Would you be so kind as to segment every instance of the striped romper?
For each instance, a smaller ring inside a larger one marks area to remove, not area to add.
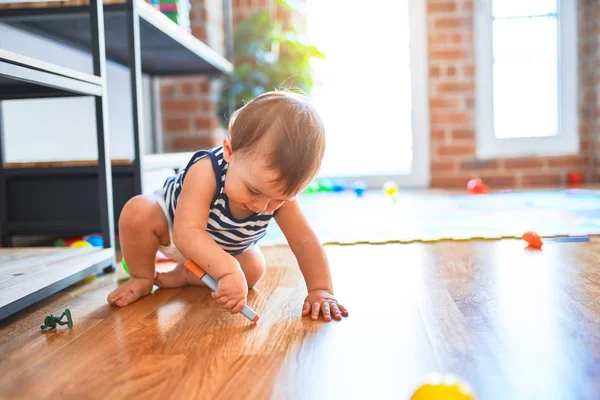
[[[155,197],[168,221],[171,242],[168,247],[162,246],[158,249],[168,257],[182,262],[186,261],[173,244],[173,224],[175,209],[188,170],[193,164],[206,157],[210,157],[216,179],[216,191],[209,211],[207,227],[206,231],[224,251],[232,255],[238,254],[250,248],[264,236],[270,220],[276,215],[277,211],[271,213],[267,212],[255,213],[244,219],[237,219],[230,212],[227,196],[224,192],[225,181],[229,164],[224,159],[222,146],[207,150],[200,150],[195,153],[184,169],[180,170],[177,174],[167,178],[162,188],[155,192]]]

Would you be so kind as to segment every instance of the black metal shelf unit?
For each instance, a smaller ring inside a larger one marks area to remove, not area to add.
[[[19,298],[13,298],[7,303],[5,298],[0,304],[0,319],[10,315],[54,293],[88,275],[102,271],[115,270],[114,230],[111,163],[108,145],[106,86],[106,60],[105,56],[103,14],[102,4],[95,0],[91,0],[89,7],[86,7],[91,50],[93,57],[93,75],[87,74],[0,49],[0,102],[21,99],[74,96],[85,96],[95,98],[96,132],[98,152],[98,162],[93,171],[96,177],[93,188],[96,195],[96,206],[89,211],[104,239],[104,249],[97,249],[78,259],[77,263],[71,266],[69,274],[55,274],[45,280],[39,290],[31,292],[29,287],[23,287]],[[14,188],[10,170],[5,168],[4,133],[2,127],[2,116],[0,111],[0,226],[2,247],[12,247],[12,212],[11,207],[15,205],[10,195]],[[23,196],[40,201],[47,214],[53,214],[52,205],[45,202],[44,194],[27,190]],[[37,259],[42,265],[47,261],[51,261],[52,255],[41,255]],[[9,279],[26,274],[27,270],[20,273],[12,274]],[[37,226],[32,226],[31,234],[38,234]],[[20,250],[23,254],[33,250],[25,248]],[[12,252],[6,253],[6,249],[2,249],[10,260]],[[35,213],[39,210],[29,210]]]
[[[131,197],[142,192],[143,139],[142,73],[148,74],[151,80],[151,113],[156,115],[156,89],[158,77],[205,74],[229,76],[233,70],[232,63],[174,23],[161,13],[142,0],[128,0],[123,4],[104,5],[106,48],[106,58],[129,67],[131,77],[132,121],[134,141],[134,158],[131,166],[113,169],[115,198],[113,224],[117,221],[123,205]],[[98,227],[85,211],[90,203],[79,202],[77,197],[89,187],[91,179],[96,179],[89,170],[76,167],[59,167],[50,169],[15,169],[11,171],[11,179],[15,189],[2,196],[14,205],[28,203],[33,206],[35,201],[23,198],[24,192],[48,193],[50,181],[70,188],[71,199],[53,204],[59,208],[53,215],[37,212],[13,212],[7,225],[10,232],[24,234],[39,228],[50,234],[63,235],[73,231],[74,220],[67,215],[86,215],[80,226],[95,232]],[[0,10],[0,22],[88,51],[94,39],[89,32],[89,20],[86,16],[86,6]],[[152,124],[153,137],[159,137],[157,124]],[[230,15],[231,11],[226,0],[225,11]],[[225,35],[230,38],[230,23]],[[57,215],[65,216],[57,220]]]

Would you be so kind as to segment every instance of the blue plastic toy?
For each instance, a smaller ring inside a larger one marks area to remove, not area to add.
[[[334,181],[331,187],[331,190],[334,192],[343,192],[346,188],[346,184],[343,180],[339,179]]]
[[[104,242],[102,237],[97,235],[91,235],[84,238],[89,244],[95,247],[102,247],[104,246]]]
[[[354,189],[353,190],[358,197],[362,197],[367,189],[367,186],[365,182],[363,181],[355,181],[352,187]]]

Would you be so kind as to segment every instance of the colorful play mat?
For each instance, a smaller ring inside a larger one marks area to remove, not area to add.
[[[386,243],[402,243],[452,240],[519,238],[527,231],[535,231],[542,237],[583,236],[600,235],[600,191],[584,190],[565,190],[560,191],[505,192],[482,195],[458,194],[400,193],[395,202],[382,193],[368,192],[360,198],[351,192],[304,194],[299,197],[300,205],[323,244]],[[260,241],[260,245],[286,244],[285,238],[274,220],[270,225],[266,236]]]

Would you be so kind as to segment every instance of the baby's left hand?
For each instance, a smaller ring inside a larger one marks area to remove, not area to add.
[[[323,290],[314,290],[309,292],[305,300],[302,312],[302,317],[311,314],[311,317],[314,321],[318,319],[321,312],[325,321],[331,321],[332,315],[335,320],[341,320],[343,315],[345,317],[349,316],[346,308],[337,302],[334,296]]]

